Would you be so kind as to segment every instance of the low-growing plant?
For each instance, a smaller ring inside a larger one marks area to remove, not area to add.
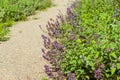
[[[5,26],[7,27],[12,25],[13,23],[13,22],[21,20],[26,20],[27,16],[34,14],[35,14],[36,9],[37,10],[41,10],[51,6],[52,2],[51,4],[51,0],[29,0],[31,1],[27,0],[3,0],[5,1],[1,0],[0,1],[0,38],[6,37],[4,36],[9,32],[7,31],[6,31],[2,28]]]
[[[44,43],[45,48],[49,49],[49,51],[45,51],[43,48],[42,50],[44,54],[43,57],[47,60],[52,64],[52,67],[45,65],[45,70],[49,77],[54,79],[57,80],[66,80],[64,79],[71,80],[117,80],[120,78],[119,74],[120,74],[120,46],[120,23],[119,18],[120,14],[116,10],[116,8],[120,10],[115,4],[115,0],[81,0],[74,3],[68,8],[67,9],[67,16],[65,17],[61,16],[63,15],[58,15],[56,21],[51,20],[46,26],[48,31],[48,35],[53,39],[51,40],[42,34],[42,36]]]

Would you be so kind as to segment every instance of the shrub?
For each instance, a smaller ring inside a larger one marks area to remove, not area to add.
[[[66,79],[71,80],[87,80],[85,79],[92,80],[101,80],[101,79],[105,80],[109,79],[110,80],[116,80],[120,78],[119,74],[120,74],[120,46],[120,23],[119,18],[120,14],[116,15],[119,11],[116,11],[115,1],[113,0],[82,0],[77,2],[76,2],[69,8],[67,8],[67,15],[65,18],[61,15],[59,15],[55,22],[48,22],[47,28],[48,32],[48,34],[53,40],[51,41],[51,40],[43,35],[42,36],[44,40],[44,44],[46,48],[50,49],[50,50],[46,52],[42,49],[44,55],[43,57],[49,61],[52,65],[52,67],[46,66],[45,65],[46,72],[50,77],[58,80],[62,80]],[[52,42],[54,40],[53,38],[55,38],[54,42]]]

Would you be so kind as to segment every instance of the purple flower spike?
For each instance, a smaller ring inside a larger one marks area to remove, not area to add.
[[[94,77],[98,79],[101,77],[101,73],[100,69],[96,69],[98,70],[94,70]]]
[[[49,66],[47,65],[44,66],[46,72],[51,72],[51,70]]]
[[[104,69],[105,65],[103,64],[101,64],[100,67],[102,69]]]
[[[68,80],[76,80],[76,78],[75,74],[70,72],[68,75]]]
[[[48,22],[48,26],[51,27],[51,25],[49,21]]]
[[[70,8],[74,8],[75,6],[75,2],[72,4],[71,4]]]
[[[75,23],[73,22],[69,23],[72,25],[70,26],[76,27]]]
[[[61,17],[61,21],[64,25],[65,22],[63,17]]]
[[[60,71],[57,71],[58,75],[62,76],[64,74]]]
[[[47,65],[44,66],[45,69],[49,69],[49,66]]]
[[[59,49],[60,50],[64,48],[64,46],[60,44],[56,41],[55,40],[52,44],[53,48],[55,49]]]
[[[55,78],[55,77],[52,73],[48,75],[50,79],[51,78]]]
[[[43,40],[47,39],[47,37],[43,35],[40,36],[44,39]]]
[[[41,51],[45,54],[46,54],[44,49],[42,47]]]
[[[58,30],[55,30],[55,34],[58,34]]]
[[[108,48],[104,51],[107,53],[111,52],[112,50],[112,48]]]
[[[46,56],[47,55],[42,55],[44,56],[42,57],[48,61],[51,59]]]
[[[72,13],[70,8],[67,8],[67,13],[68,15]]]
[[[55,23],[56,27],[59,27],[59,21],[57,19]]]
[[[53,23],[51,23],[52,27],[55,27],[55,24]]]
[[[52,35],[49,31],[48,34],[49,36],[53,36]]]
[[[57,59],[53,59],[51,62],[55,64],[57,64]]]

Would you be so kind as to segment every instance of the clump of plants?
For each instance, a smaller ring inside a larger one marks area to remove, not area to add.
[[[45,65],[45,71],[49,76],[49,77],[54,79],[55,80],[119,80],[120,78],[120,49],[120,20],[119,21],[120,12],[119,14],[120,8],[114,4],[116,4],[116,0],[81,0],[75,2],[68,8],[67,9],[67,14],[64,18],[64,16],[60,14],[57,17],[56,21],[55,21],[51,19],[46,26],[48,33],[49,37],[42,35],[42,37],[44,41],[44,45],[47,50],[42,49],[43,53],[43,57],[51,63],[53,65],[49,66]]]
[[[34,14],[36,10],[41,10],[51,6],[52,2],[51,4],[51,0],[29,0],[31,1],[27,0],[3,0],[5,1],[1,0],[0,1],[0,42],[4,37],[8,32],[9,32],[8,27],[11,26],[14,21],[24,20],[28,17],[27,16]],[[5,27],[6,29],[6,30],[4,29]]]

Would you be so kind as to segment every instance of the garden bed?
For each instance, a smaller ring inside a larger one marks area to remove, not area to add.
[[[49,49],[49,51],[44,51],[46,50],[42,49],[43,53],[43,57],[52,64],[52,67],[45,65],[45,70],[49,77],[54,79],[57,80],[119,80],[120,78],[120,27],[120,7],[119,0],[83,0],[75,2],[68,8],[67,9],[67,16],[64,17],[62,14],[58,15],[56,21],[54,22],[52,21],[48,22],[47,28],[48,32],[49,38],[43,35],[42,36],[42,37],[44,41],[44,45],[46,49]]]

